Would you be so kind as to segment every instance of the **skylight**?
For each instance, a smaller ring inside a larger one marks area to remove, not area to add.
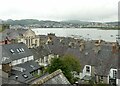
[[[27,78],[29,77],[25,74],[21,75],[25,78]]]
[[[21,48],[18,49],[20,50],[18,51],[23,52]]]
[[[20,53],[20,51],[21,50],[17,49],[17,52]]]
[[[21,49],[24,53],[24,49],[22,48]]]
[[[17,52],[20,53],[24,52],[24,49],[23,48],[19,48],[18,47]]]
[[[13,49],[10,49],[10,51],[13,55],[15,53]]]

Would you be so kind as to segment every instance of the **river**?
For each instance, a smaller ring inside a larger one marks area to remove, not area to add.
[[[37,35],[47,35],[49,33],[55,33],[56,36],[63,37],[71,37],[78,38],[82,38],[86,40],[96,40],[100,39],[104,40],[108,42],[115,42],[116,41],[116,37],[120,34],[117,33],[120,31],[116,30],[103,30],[96,28],[34,28],[32,29],[36,34]]]

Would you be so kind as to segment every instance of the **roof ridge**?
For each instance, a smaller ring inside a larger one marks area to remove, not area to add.
[[[62,73],[62,71],[63,70],[59,69],[54,72],[48,75],[36,82],[33,84],[42,84],[46,82],[52,78]]]

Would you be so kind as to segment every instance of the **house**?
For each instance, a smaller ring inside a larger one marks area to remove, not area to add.
[[[15,80],[20,82],[24,82],[24,83],[28,80],[34,78],[35,78],[36,73],[38,76],[40,73],[40,69],[41,67],[34,61],[34,57],[32,53],[27,47],[25,44],[21,43],[17,44],[8,44],[0,46],[0,51],[2,55],[0,57],[0,67],[2,70],[0,71],[4,72],[2,74],[5,73],[3,74],[7,76],[3,76],[1,75],[1,76],[6,78]]]
[[[0,45],[14,43],[18,43],[18,39],[25,31],[26,33],[26,29],[19,29],[15,30],[15,29],[6,28],[5,30],[0,33]]]
[[[31,84],[35,85],[33,84],[38,85],[36,84],[43,85],[51,85],[49,84],[56,85],[66,85],[64,84],[69,85],[70,85],[70,83],[60,69],[59,69],[54,72],[50,74],[49,74],[37,79],[38,80],[35,80],[32,82],[29,83]]]
[[[111,82],[109,76],[111,75],[109,75],[112,68],[115,69],[117,69],[118,65],[116,64],[118,64],[118,60],[119,46],[118,47],[117,43],[104,42],[105,41],[100,42],[92,41],[84,41],[86,42],[80,41],[80,42],[84,43],[84,47],[79,46],[75,45],[76,47],[77,48],[73,48],[69,47],[65,53],[66,54],[72,54],[78,58],[80,59],[81,69],[81,73],[77,75],[74,76],[81,78],[79,79],[84,80],[86,80],[86,76],[88,81],[89,80],[91,79],[96,83],[101,83],[110,84]],[[115,81],[115,84],[117,79],[117,78],[111,81]],[[85,71],[89,70],[89,73]],[[83,49],[80,49],[81,48]]]
[[[30,29],[29,29],[22,34],[21,35],[18,39],[18,43],[22,43],[21,42],[26,44],[28,47],[29,48],[37,47],[40,46],[40,40],[39,36],[36,36],[34,31],[33,31]]]
[[[108,83],[111,84],[117,84],[119,83],[115,83],[117,82],[116,78],[117,80],[117,71],[118,73],[117,69],[113,68],[111,68],[109,72],[108,79]]]
[[[50,51],[48,46],[46,45],[42,46],[41,46],[34,48],[29,49],[31,50],[35,58],[34,60],[40,65],[43,66],[48,66],[50,63],[52,58],[56,57],[60,57],[59,56],[51,53],[51,51]]]

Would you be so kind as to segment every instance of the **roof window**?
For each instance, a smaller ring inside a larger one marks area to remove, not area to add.
[[[22,48],[21,49],[24,53],[24,49]]]
[[[10,49],[10,51],[13,55],[15,53],[13,49]]]
[[[27,78],[29,77],[25,74],[21,75],[25,78]]]
[[[21,48],[18,49],[20,50],[18,51],[23,52]]]
[[[17,52],[20,53],[20,51],[21,50],[17,49]]]

